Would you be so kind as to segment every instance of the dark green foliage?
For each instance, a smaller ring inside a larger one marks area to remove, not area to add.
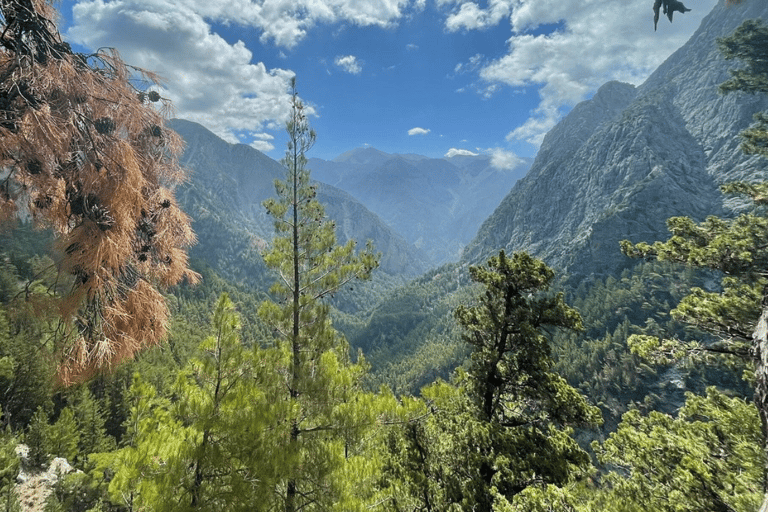
[[[51,365],[45,360],[46,351],[41,349],[41,333],[36,331],[39,325],[31,316],[24,315],[31,323],[20,322],[16,314],[0,305],[0,405],[4,413],[2,420],[3,424],[10,425],[16,429],[22,428],[27,424],[37,408],[48,403],[52,390],[51,379],[53,372]]]
[[[768,29],[761,20],[746,20],[732,35],[717,40],[718,46],[724,58],[731,60],[736,59],[745,65],[741,68],[731,70],[731,78],[719,86],[721,92],[726,93],[739,91],[750,93],[768,93]]]
[[[497,421],[503,425],[529,424],[533,418],[545,412],[544,422],[552,421],[547,410],[560,390],[561,380],[549,371],[552,365],[550,344],[542,331],[547,328],[582,329],[581,317],[576,311],[566,305],[562,294],[546,295],[555,273],[542,262],[524,253],[516,253],[508,259],[503,251],[488,262],[487,267],[469,267],[472,280],[484,285],[484,293],[475,306],[459,306],[454,314],[465,331],[463,340],[472,347],[471,363],[468,369],[470,392],[486,421]],[[556,421],[564,423],[581,422],[585,419],[577,414],[573,417],[563,409]],[[525,403],[524,408],[504,406],[506,401]]]
[[[605,477],[606,491],[596,499],[597,509],[621,512],[649,511],[672,512],[752,512],[758,508],[762,500],[762,460],[759,418],[755,407],[739,398],[729,398],[710,387],[705,397],[688,394],[686,404],[675,417],[652,411],[646,417],[636,410],[626,413],[618,429],[602,445],[592,444],[600,462],[614,469]]]
[[[582,322],[577,312],[565,304],[562,294],[547,293],[555,273],[540,261],[525,254],[516,254],[508,259],[503,251],[484,267],[470,267],[471,278],[483,286],[472,306],[461,305],[454,312],[464,331],[463,339],[471,346],[471,360],[467,371],[459,371],[455,386],[439,382],[422,390],[430,412],[421,420],[404,423],[400,438],[390,437],[388,444],[390,457],[386,470],[395,483],[393,500],[397,509],[418,510],[488,510],[512,501],[528,487],[564,486],[590,467],[590,458],[572,437],[572,427],[596,426],[601,422],[599,410],[589,405],[584,397],[553,371],[547,329],[579,329]]]
[[[643,334],[658,337],[674,337],[687,343],[696,340],[714,340],[711,335],[670,315],[670,311],[695,288],[712,289],[718,282],[715,273],[660,261],[641,261],[615,278],[609,277],[599,281],[585,282],[569,294],[571,304],[582,314],[585,332],[581,334],[556,333],[553,340],[553,356],[555,360],[555,370],[599,405],[603,411],[606,422],[603,433],[615,429],[621,415],[633,406],[645,411],[655,409],[671,413],[681,406],[684,400],[683,391],[678,386],[701,393],[709,385],[714,384],[742,395],[749,394],[748,386],[741,378],[741,370],[736,372],[724,365],[689,365],[673,368],[667,360],[660,366],[652,365],[637,354],[631,352],[626,340],[631,336]]]
[[[88,386],[82,385],[76,388],[72,394],[71,405],[79,432],[78,446],[81,460],[89,454],[109,451],[115,448],[115,440],[107,435],[105,426],[106,420],[101,403],[95,399]]]
[[[9,221],[0,226],[0,251],[3,255],[17,270],[20,277],[25,280],[34,280],[35,271],[30,263],[30,259],[35,256],[40,257],[48,252],[53,242],[53,233],[48,230],[35,229],[32,225],[14,221]]]
[[[471,278],[485,287],[475,306],[461,306],[455,310],[456,318],[465,331],[463,338],[472,348],[471,361],[465,382],[461,383],[472,401],[477,419],[488,428],[489,445],[477,447],[488,457],[479,464],[479,474],[485,485],[475,493],[478,503],[491,494],[491,487],[508,500],[531,485],[552,484],[561,485],[568,482],[575,469],[589,467],[589,459],[570,436],[569,426],[596,426],[601,421],[599,412],[552,370],[551,350],[547,333],[551,329],[582,330],[581,316],[565,304],[562,294],[547,293],[555,273],[543,263],[524,253],[516,253],[510,258],[502,251],[488,262],[487,267],[470,267]]]
[[[81,453],[80,446],[81,433],[72,408],[66,407],[60,411],[59,416],[55,423],[47,428],[46,451],[56,457],[62,457],[71,462],[75,461]]]
[[[374,390],[384,383],[398,393],[416,394],[420,388],[439,378],[448,379],[451,373],[468,355],[467,348],[461,341],[452,312],[462,299],[471,296],[471,290],[458,287],[462,275],[459,268],[453,265],[446,265],[390,292],[371,313],[364,326],[357,329],[350,338],[351,347],[362,349],[371,365],[370,386]]]
[[[49,451],[49,433],[50,429],[48,417],[48,413],[41,407],[38,407],[31,419],[28,426],[24,440],[29,449],[28,454],[28,460],[31,467],[37,469],[47,466],[52,457]]]
[[[7,302],[17,294],[20,290],[19,276],[18,276],[16,267],[7,259],[0,259],[0,303],[4,303]]]

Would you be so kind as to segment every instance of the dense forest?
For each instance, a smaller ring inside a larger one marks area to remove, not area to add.
[[[670,238],[653,243],[622,243],[620,273],[573,281],[527,253],[499,250],[480,264],[449,263],[400,286],[376,278],[381,256],[371,244],[340,243],[306,164],[316,137],[294,82],[283,176],[264,208],[273,221],[275,235],[260,254],[266,270],[253,281],[232,282],[204,261],[186,257],[195,237],[171,190],[182,179],[177,138],[165,127],[159,94],[145,91],[155,78],[125,66],[116,53],[77,54],[58,36],[49,3],[37,0],[0,3],[0,141],[0,423],[0,507],[7,511],[380,510],[405,511],[750,511],[759,509],[765,494],[768,377],[766,363],[767,183],[738,181],[721,187],[746,205],[736,217],[669,218]],[[768,26],[752,19],[717,44],[725,57],[740,63],[720,92],[768,93]],[[768,115],[760,112],[743,136],[743,152],[768,157]]]

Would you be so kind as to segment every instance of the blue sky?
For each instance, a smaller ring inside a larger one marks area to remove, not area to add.
[[[284,153],[283,121],[288,111],[288,83],[296,75],[300,96],[315,111],[311,121],[319,140],[309,156],[329,159],[352,148],[369,145],[391,153],[416,153],[437,157],[460,152],[489,153],[500,168],[513,166],[518,156],[534,156],[544,134],[579,101],[589,98],[602,83],[615,79],[638,84],[690,36],[717,0],[684,0],[692,11],[677,17],[672,25],[663,19],[654,33],[650,0],[381,0],[67,0],[60,4],[64,37],[82,48],[117,47],[126,62],[158,72],[166,80],[162,95],[173,100],[179,117],[199,122],[227,141],[248,143],[277,159]]]

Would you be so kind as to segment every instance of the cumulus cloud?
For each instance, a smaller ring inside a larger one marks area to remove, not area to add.
[[[477,156],[480,154],[464,149],[451,148],[443,157],[450,158],[457,156]]]
[[[344,22],[360,26],[391,27],[409,13],[423,8],[424,0],[382,0],[375,2],[362,2],[358,0],[231,0],[227,2],[200,0],[82,0],[74,5],[72,24],[66,38],[91,49],[102,47],[118,47],[125,62],[157,72],[164,78],[167,89],[161,93],[173,101],[177,116],[201,123],[227,141],[238,142],[237,134],[281,128],[289,110],[289,83],[294,74],[291,70],[276,68],[268,69],[262,62],[253,62],[253,53],[241,42],[230,44],[211,29],[211,24],[236,25],[256,30],[262,42],[289,49],[295,47],[315,25]],[[243,140],[260,149],[267,149],[270,144],[267,139]]]
[[[521,164],[524,161],[513,152],[499,148],[495,148],[491,150],[491,165],[495,168],[501,170],[512,170]]]
[[[345,56],[337,56],[334,61],[335,65],[339,67],[343,70],[348,73],[357,75],[361,73],[362,69],[362,64],[358,61],[356,57],[352,55]]]
[[[509,138],[539,144],[545,134],[569,108],[588,97],[607,81],[618,80],[638,85],[677,48],[686,41],[718,0],[700,0],[686,15],[676,16],[673,24],[661,22],[659,29],[664,31],[663,35],[653,31],[652,13],[647,3],[622,0],[489,0],[484,8],[472,0],[437,0],[446,13],[445,26],[448,31],[482,29],[509,20],[511,31],[505,55],[493,61],[484,63],[479,72],[481,79],[491,86],[499,84],[521,88],[532,86],[539,87],[540,102],[528,121],[510,132]],[[531,33],[535,28],[552,23],[559,29],[541,34]],[[482,94],[494,93],[493,87],[480,89]]]
[[[547,132],[553,128],[562,117],[562,111],[556,107],[542,104],[532,114],[522,125],[515,128],[507,134],[506,140],[510,142],[517,141],[524,141],[536,146],[540,146]]]
[[[419,127],[415,127],[407,131],[409,136],[420,135],[424,135],[428,134],[432,130]]]
[[[387,27],[391,26],[404,16],[413,0],[380,0],[373,2],[354,0],[263,0],[259,1],[247,0],[216,1],[204,0],[180,0],[180,4],[188,7],[207,19],[226,24],[230,23],[254,28],[260,31],[262,42],[272,42],[276,45],[291,48],[303,39],[311,28],[322,23],[348,22],[360,26],[372,26]],[[419,9],[423,2],[416,0],[412,8]],[[151,4],[159,0],[148,0]]]
[[[508,16],[512,7],[510,0],[491,0],[488,7],[484,9],[474,2],[464,2],[447,17],[445,24],[447,29],[452,32],[461,30],[482,29],[498,24],[504,17]],[[444,4],[448,2],[441,2]]]
[[[74,24],[67,35],[69,39],[89,48],[108,46],[118,47],[125,62],[156,72],[163,77],[167,88],[161,93],[173,101],[177,116],[202,124],[229,142],[240,142],[236,134],[281,128],[290,108],[289,84],[294,72],[282,69],[267,69],[263,63],[252,63],[252,54],[241,41],[231,45],[213,31],[193,5],[167,0],[156,0],[150,3],[133,0],[116,0],[109,2],[93,0],[74,5]],[[267,149],[268,140],[261,138],[256,147]]]

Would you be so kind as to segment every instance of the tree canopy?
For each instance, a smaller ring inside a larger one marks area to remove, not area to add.
[[[636,352],[669,362],[682,357],[724,354],[738,358],[755,384],[754,399],[762,425],[764,472],[768,466],[768,348],[768,249],[765,244],[768,225],[768,181],[726,183],[721,189],[726,193],[745,196],[752,201],[747,211],[731,218],[710,217],[701,223],[687,217],[669,218],[668,225],[671,235],[669,239],[651,244],[622,242],[622,251],[631,256],[662,259],[713,270],[722,277],[720,290],[712,291],[696,288],[670,313],[677,318],[709,332],[716,337],[716,341],[705,340],[689,343],[649,336],[636,336],[629,339]],[[747,20],[731,35],[717,41],[725,58],[741,60],[744,66],[731,72],[732,77],[719,87],[724,94],[739,91],[754,93],[768,93],[768,67],[765,63],[768,29],[760,20]],[[742,134],[744,140],[743,149],[748,153],[768,157],[766,113],[758,113],[754,124]],[[768,507],[768,493],[764,505]]]

